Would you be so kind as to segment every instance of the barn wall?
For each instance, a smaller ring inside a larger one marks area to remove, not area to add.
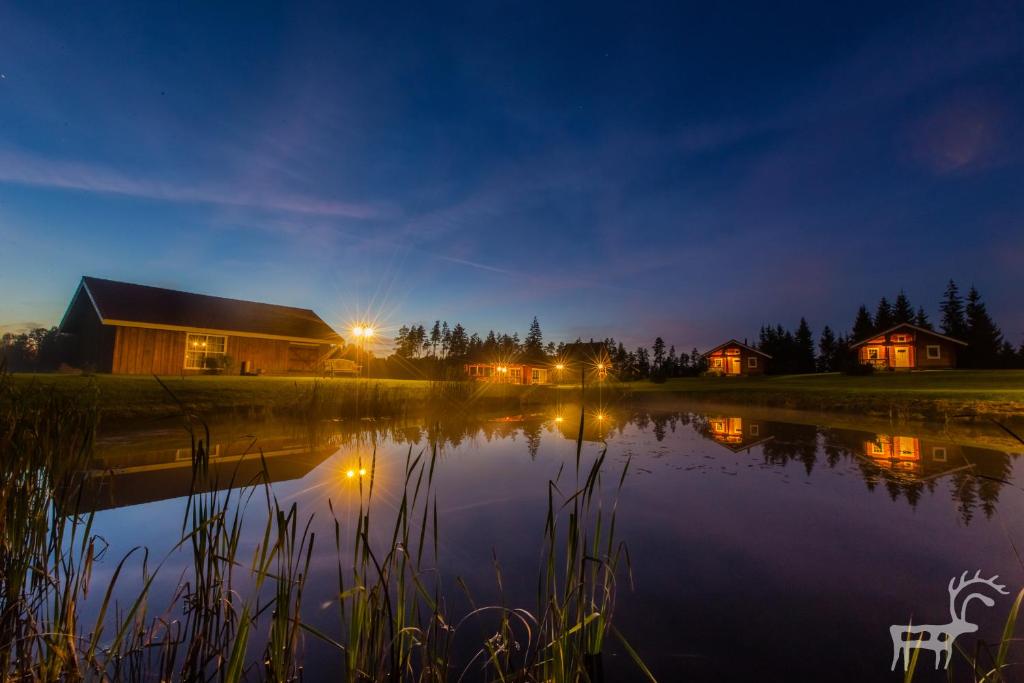
[[[187,332],[118,326],[112,352],[113,360],[109,371],[118,374],[197,374],[202,371],[183,370]],[[329,345],[298,344],[284,340],[232,336],[227,334],[226,353],[234,362],[228,372],[235,374],[239,372],[242,362],[247,360],[252,369],[266,374],[311,373],[317,371],[317,361],[330,349]]]

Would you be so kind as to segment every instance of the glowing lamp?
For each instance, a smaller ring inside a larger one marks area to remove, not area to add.
[[[349,478],[353,478],[355,475],[355,470],[351,470],[346,471],[346,477]]]
[[[557,370],[563,370],[565,366],[561,363],[559,363],[555,366]]]

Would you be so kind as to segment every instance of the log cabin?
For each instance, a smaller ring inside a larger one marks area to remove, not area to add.
[[[224,298],[85,276],[81,281],[59,326],[60,333],[70,336],[70,355],[64,362],[75,367],[116,374],[194,374],[216,372],[244,374],[317,373],[324,359],[338,351],[342,338],[312,310]]]
[[[956,367],[958,349],[967,346],[966,342],[907,323],[902,323],[877,334],[871,338],[859,341],[850,346],[851,351],[855,351],[860,363],[882,370],[950,369]]]
[[[548,362],[532,362],[488,363],[480,362],[465,364],[465,371],[468,378],[475,381],[506,384],[519,384],[524,385],[545,384],[549,383],[549,371]]]
[[[765,373],[767,363],[771,360],[772,356],[739,341],[732,339],[703,354],[708,363],[708,374],[727,376],[739,376],[760,375]]]

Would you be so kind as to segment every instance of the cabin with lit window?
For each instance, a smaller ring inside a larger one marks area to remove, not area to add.
[[[732,339],[706,352],[703,356],[707,361],[708,366],[707,370],[708,374],[727,376],[739,376],[760,375],[765,373],[767,364],[772,359],[770,355],[737,340]]]
[[[708,438],[736,453],[747,451],[772,439],[769,424],[758,420],[745,419],[739,416],[716,416],[707,416],[706,424],[701,433]]]
[[[465,372],[469,379],[476,381],[505,384],[531,385],[548,383],[550,370],[547,362],[530,362],[488,363],[481,362],[465,364]]]
[[[58,329],[70,338],[68,365],[116,374],[156,374],[160,375],[212,373],[251,374],[308,374],[318,372],[326,360],[339,350],[343,339],[312,310],[232,299],[83,276]]]
[[[967,346],[966,342],[907,323],[903,323],[886,330],[869,339],[859,341],[851,345],[850,350],[855,352],[860,363],[873,366],[876,370],[902,370],[947,369],[956,368],[957,354],[960,349]]]

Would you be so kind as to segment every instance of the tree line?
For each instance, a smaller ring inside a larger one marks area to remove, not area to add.
[[[863,303],[857,310],[849,333],[837,333],[827,325],[823,327],[816,346],[807,319],[801,318],[795,334],[780,325],[761,327],[756,347],[774,357],[769,367],[771,372],[779,374],[842,371],[855,372],[860,370],[856,355],[849,349],[852,344],[869,339],[899,324],[908,323],[929,330],[936,330],[925,310],[921,305],[915,308],[903,290],[891,301],[883,295],[873,313]],[[1024,368],[1024,343],[1017,347],[1003,337],[1001,330],[991,317],[978,290],[972,285],[965,300],[952,278],[948,283],[939,305],[939,333],[968,343],[958,356],[958,366],[966,368]]]

